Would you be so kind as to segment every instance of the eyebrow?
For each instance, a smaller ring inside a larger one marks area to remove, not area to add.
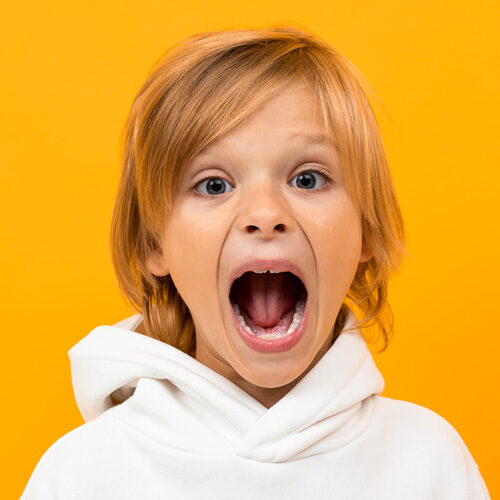
[[[288,136],[288,138],[293,139],[299,138],[305,140],[303,141],[309,144],[316,144],[336,146],[334,142],[330,136],[322,134],[317,134],[315,135],[299,133],[293,133]]]
[[[320,145],[328,145],[336,148],[336,144],[330,136],[323,134],[307,134],[296,132],[297,133],[292,133],[287,136],[287,139],[302,139],[305,143],[313,145],[319,144]],[[205,153],[209,150],[219,147],[220,141],[216,139],[199,151],[200,156]]]

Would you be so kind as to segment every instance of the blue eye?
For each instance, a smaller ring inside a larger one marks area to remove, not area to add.
[[[220,177],[211,177],[204,179],[197,184],[194,188],[194,194],[201,196],[214,196],[222,194],[226,192],[224,185],[224,183],[229,184],[226,180]],[[207,193],[201,193],[195,188],[202,185],[206,182]]]
[[[315,170],[308,170],[310,171],[305,171],[298,174],[293,178],[298,180],[296,182],[302,184],[302,186],[298,186],[296,187],[307,189],[305,190],[320,189],[315,187],[317,182],[315,178],[312,174],[315,174],[320,176],[327,180],[323,186],[328,183],[330,179],[323,173],[319,171]]]
[[[302,190],[321,191],[329,186],[333,181],[332,178],[322,171],[316,170],[308,170],[298,174],[292,179],[297,179],[297,187]],[[196,184],[192,189],[193,195],[204,198],[216,197],[227,192],[225,185],[231,186],[230,183],[221,177],[207,177]],[[317,187],[316,176],[322,177],[325,181],[321,186]],[[200,191],[197,188],[204,185],[206,182],[206,192]]]

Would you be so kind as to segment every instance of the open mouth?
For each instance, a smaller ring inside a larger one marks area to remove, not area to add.
[[[229,294],[230,302],[235,316],[240,326],[246,333],[263,340],[276,340],[290,336],[297,331],[303,322],[304,312],[307,300],[307,290],[300,278],[290,272],[258,272],[248,271],[233,282]]]

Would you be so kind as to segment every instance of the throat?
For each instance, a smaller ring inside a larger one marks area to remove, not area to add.
[[[235,282],[231,290],[230,299],[233,304],[237,304],[240,310],[246,314],[258,328],[271,328],[276,326],[290,311],[292,315],[299,295],[299,285],[291,273],[260,274],[248,272]]]

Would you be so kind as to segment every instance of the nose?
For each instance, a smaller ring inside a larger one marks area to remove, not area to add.
[[[283,194],[277,189],[267,183],[261,183],[260,187],[250,190],[244,194],[246,198],[238,219],[237,226],[239,230],[246,234],[251,234],[255,233],[266,239],[270,239],[281,233],[289,232],[293,230],[294,219],[290,213],[289,207],[287,201],[283,198]]]

